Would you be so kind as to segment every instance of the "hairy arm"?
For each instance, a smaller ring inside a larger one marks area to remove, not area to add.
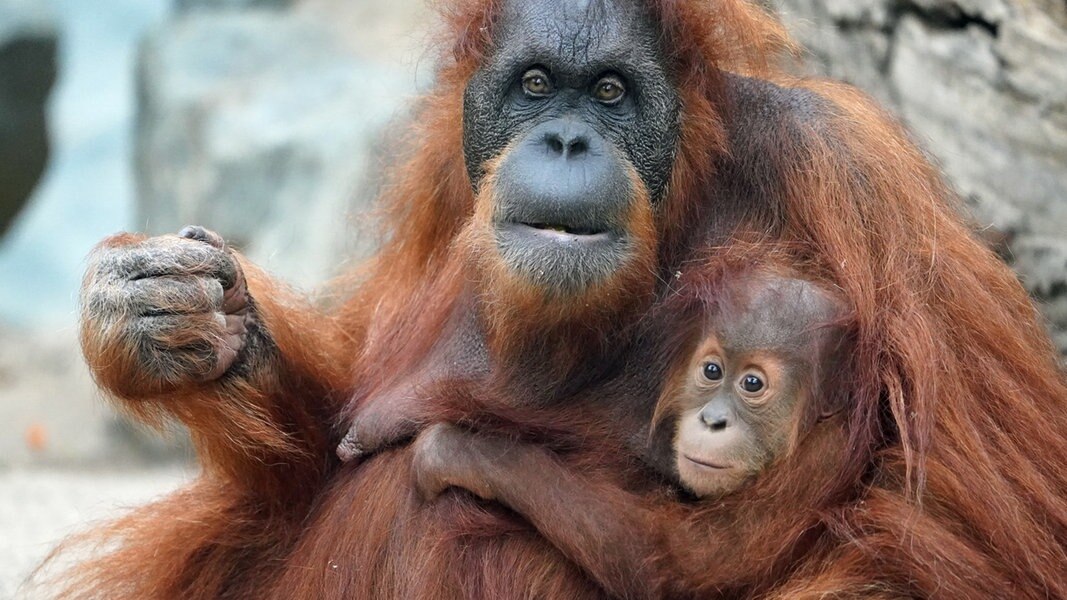
[[[220,236],[198,227],[189,227],[178,235],[151,237],[122,234],[104,240],[91,255],[82,290],[81,338],[84,354],[97,382],[128,412],[153,425],[166,418],[177,418],[189,428],[206,468],[259,484],[287,477],[306,471],[301,464],[320,471],[323,455],[329,451],[328,417],[334,411],[332,393],[344,387],[345,334],[328,315],[322,314],[247,263],[225,245]]]
[[[586,475],[544,447],[489,434],[468,432],[453,425],[437,424],[421,433],[415,444],[413,472],[417,491],[429,501],[450,487],[462,488],[482,498],[502,503],[527,519],[541,535],[582,568],[611,595],[626,598],[697,597],[720,595],[725,591],[748,589],[764,578],[772,580],[817,529],[817,498],[826,491],[821,473],[834,473],[833,459],[840,453],[841,434],[836,426],[822,428],[809,443],[808,449],[781,470],[786,476],[773,478],[751,493],[745,492],[725,502],[706,501],[692,506],[669,498],[629,492],[618,483],[619,479]]]
[[[500,502],[525,517],[545,538],[584,570],[611,595],[626,598],[650,598],[663,596],[656,565],[664,540],[657,516],[642,499],[608,482],[600,482],[579,476],[566,466],[551,452],[540,447],[496,436],[466,432],[453,426],[438,424],[419,435],[415,448],[414,469],[415,485],[424,499],[430,500],[450,487],[463,488],[484,499]]]

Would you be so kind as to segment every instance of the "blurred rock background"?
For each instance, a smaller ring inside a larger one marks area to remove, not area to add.
[[[63,535],[124,505],[139,503],[180,484],[190,476],[188,451],[179,431],[163,438],[128,425],[99,398],[82,363],[76,340],[76,294],[86,254],[97,241],[116,231],[174,232],[187,223],[202,223],[223,232],[261,264],[296,285],[309,288],[344,266],[338,256],[365,255],[374,232],[361,232],[359,216],[376,191],[385,131],[406,115],[407,101],[426,79],[428,9],[421,0],[92,0],[0,0],[0,230],[17,207],[25,206],[0,243],[0,599],[14,597],[19,583]],[[47,147],[52,147],[47,169],[41,174]]]
[[[811,70],[858,85],[896,112],[907,123],[919,141],[942,166],[948,179],[972,209],[975,221],[1016,268],[1023,283],[1043,307],[1059,347],[1067,353],[1067,0],[776,0],[787,25],[808,51]]]
[[[0,80],[4,85],[0,89],[0,236],[4,233],[29,197],[44,170],[49,148],[45,117],[45,103],[55,80],[58,31],[55,20],[47,5],[35,2],[6,0],[0,3]]]
[[[363,230],[360,218],[374,194],[389,146],[384,135],[405,119],[408,100],[427,84],[432,54],[425,51],[431,18],[422,0],[0,0],[0,328],[0,599],[12,596],[16,583],[65,531],[119,503],[140,502],[185,480],[188,455],[179,432],[165,439],[138,430],[111,413],[95,392],[76,349],[75,300],[85,254],[102,237],[122,229],[163,234],[195,222],[220,231],[261,264],[295,285],[309,289],[373,247],[376,232]],[[768,0],[809,51],[807,69],[851,82],[867,90],[903,118],[969,204],[976,221],[1043,306],[1060,346],[1067,352],[1067,4],[1062,0]]]

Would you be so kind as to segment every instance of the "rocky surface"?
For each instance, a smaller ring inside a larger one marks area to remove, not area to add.
[[[46,123],[46,103],[56,77],[58,32],[56,22],[46,0],[0,0],[0,237],[5,232],[36,186],[44,170],[49,154],[49,141]]]
[[[139,219],[151,233],[172,232],[192,222],[217,230],[259,264],[293,284],[306,287],[326,279],[348,259],[364,255],[376,244],[375,232],[360,228],[362,217],[377,190],[380,155],[378,150],[390,123],[404,116],[404,98],[414,90],[415,78],[409,69],[398,69],[380,55],[392,42],[368,54],[355,38],[371,27],[351,28],[341,26],[352,9],[335,2],[327,8],[313,3],[292,10],[194,11],[180,15],[150,36],[141,53],[137,170]]]
[[[813,70],[858,85],[898,112],[922,144],[943,167],[948,178],[969,205],[979,228],[988,228],[1008,244],[1003,253],[1017,267],[1021,279],[1044,307],[1062,349],[1067,352],[1067,267],[1064,251],[1067,234],[1067,4],[1061,0],[776,0],[786,23],[808,50]]]

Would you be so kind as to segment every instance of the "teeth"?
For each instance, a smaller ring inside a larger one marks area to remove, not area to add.
[[[551,231],[573,235],[591,235],[597,232],[586,228],[569,228],[563,225],[540,223],[530,223],[529,226],[542,230]]]
[[[537,223],[535,224],[531,224],[532,227],[543,230],[548,230],[566,233],[570,233],[564,226],[549,224]]]

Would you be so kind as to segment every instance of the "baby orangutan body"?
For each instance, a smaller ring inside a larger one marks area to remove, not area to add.
[[[665,427],[674,427],[672,447],[675,472],[669,474],[697,497],[738,498],[709,513],[707,503],[680,503],[661,493],[604,493],[607,486],[622,487],[620,472],[557,454],[543,446],[483,432],[471,432],[450,424],[436,424],[417,439],[414,464],[416,486],[429,501],[450,487],[463,488],[481,498],[500,502],[526,518],[538,531],[612,593],[624,597],[655,597],[703,593],[711,583],[724,587],[760,573],[731,573],[731,582],[710,582],[697,565],[751,560],[749,549],[769,556],[767,543],[775,538],[782,548],[798,542],[826,493],[823,473],[832,472],[845,443],[844,421],[832,417],[846,396],[826,389],[843,337],[843,307],[830,293],[809,282],[759,272],[752,281],[729,285],[710,313],[697,316],[702,322],[679,355],[652,419],[653,434]],[[797,516],[795,522],[778,518],[784,501]],[[781,567],[776,558],[768,558],[767,570]]]

